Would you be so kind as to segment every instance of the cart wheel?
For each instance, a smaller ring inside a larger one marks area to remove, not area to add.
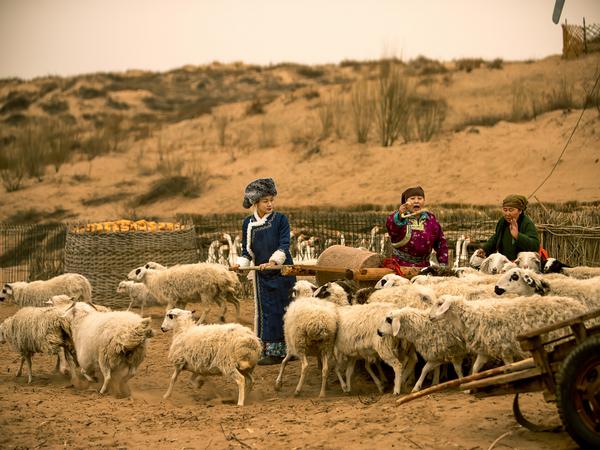
[[[600,448],[600,338],[589,338],[574,349],[565,359],[558,375],[557,404],[562,423],[569,434],[582,448]]]

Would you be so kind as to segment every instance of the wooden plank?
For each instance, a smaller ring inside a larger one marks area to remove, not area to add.
[[[465,390],[474,389],[501,384],[534,377],[541,375],[542,371],[537,367],[534,368],[522,370],[521,371],[503,374],[483,379],[465,383],[460,385],[460,390]]]
[[[494,375],[528,369],[535,367],[535,364],[533,358],[527,358],[527,359],[503,366],[491,369],[454,380],[439,384],[417,392],[409,394],[399,399],[395,402],[399,405],[430,394],[432,393],[441,391],[452,387],[456,387],[468,382]]]
[[[599,309],[580,315],[579,315],[561,322],[536,329],[530,331],[521,335],[517,336],[518,341],[534,338],[533,337],[568,326],[575,324],[582,323],[586,320],[592,319],[600,316],[600,309]]]
[[[360,281],[371,281],[380,279],[384,276],[390,274],[395,273],[392,269],[384,268],[363,268],[361,269],[348,269],[346,272],[346,278],[351,280]]]

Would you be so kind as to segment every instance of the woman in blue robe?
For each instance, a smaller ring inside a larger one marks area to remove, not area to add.
[[[273,210],[274,198],[277,194],[274,182],[271,178],[253,180],[245,189],[243,207],[253,209],[253,214],[244,219],[242,227],[242,252],[232,269],[253,265],[259,267],[259,271],[253,271],[250,276],[253,281],[255,305],[255,332],[263,343],[263,356],[258,363],[262,365],[279,364],[286,354],[283,327],[283,316],[290,301],[289,292],[297,279],[293,276],[282,276],[279,270],[268,270],[271,266],[293,263],[289,249],[290,241],[290,226],[286,216]]]

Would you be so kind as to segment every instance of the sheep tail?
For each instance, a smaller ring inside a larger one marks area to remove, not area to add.
[[[262,351],[262,345],[256,337],[248,336],[248,337],[240,339],[235,346],[235,354],[238,355],[238,359],[237,368],[242,371],[253,368],[257,363]]]
[[[154,334],[153,330],[150,328],[151,320],[150,318],[144,318],[136,325],[122,334],[115,337],[115,346],[118,354],[133,350],[144,343],[146,339],[152,337]]]

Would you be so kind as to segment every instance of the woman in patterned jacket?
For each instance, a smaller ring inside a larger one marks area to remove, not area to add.
[[[409,188],[402,193],[400,208],[388,216],[386,225],[392,246],[392,258],[398,265],[406,267],[429,267],[432,250],[435,250],[437,259],[441,266],[446,266],[448,262],[448,252],[447,243],[441,226],[434,215],[424,208],[425,198],[424,190],[420,186]]]

